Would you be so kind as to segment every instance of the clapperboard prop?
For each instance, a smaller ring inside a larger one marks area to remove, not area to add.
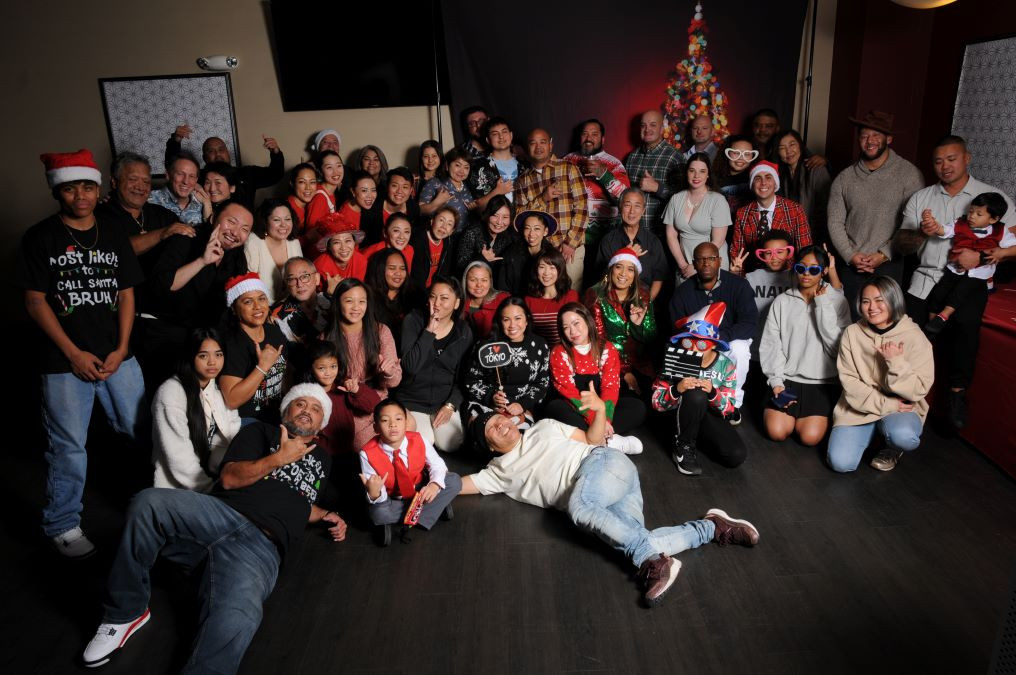
[[[481,346],[478,351],[478,357],[481,366],[494,369],[497,377],[499,388],[503,390],[499,372],[499,368],[506,365],[510,362],[510,348],[507,342],[493,342]]]
[[[676,382],[686,377],[699,378],[701,373],[702,353],[684,349],[673,343],[668,343],[664,358],[663,369],[663,376],[671,382]]]

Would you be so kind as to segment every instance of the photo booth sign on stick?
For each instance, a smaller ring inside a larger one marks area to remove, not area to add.
[[[511,356],[509,344],[505,342],[493,342],[480,347],[478,351],[478,357],[481,366],[494,369],[498,380],[499,389],[503,389],[500,378],[499,369],[502,366],[508,365]]]

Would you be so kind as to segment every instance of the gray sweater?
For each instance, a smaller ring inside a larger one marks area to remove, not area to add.
[[[785,386],[785,379],[803,383],[821,383],[837,381],[836,359],[843,330],[851,323],[850,311],[843,292],[828,285],[825,293],[816,296],[810,304],[806,302],[797,288],[792,288],[777,297],[770,306],[760,344],[760,364],[770,387]]]
[[[829,235],[838,252],[847,264],[856,253],[882,252],[887,258],[892,258],[891,242],[901,223],[903,208],[911,195],[923,188],[923,179],[919,170],[910,162],[902,158],[890,149],[888,158],[884,164],[874,171],[867,169],[862,160],[847,168],[837,175],[831,186],[827,214]]]

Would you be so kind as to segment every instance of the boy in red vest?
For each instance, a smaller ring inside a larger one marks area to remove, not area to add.
[[[443,514],[446,521],[452,518],[451,502],[461,490],[461,476],[448,471],[444,462],[434,449],[433,445],[418,433],[406,429],[408,414],[405,407],[395,400],[389,399],[380,402],[373,411],[374,424],[377,435],[367,443],[359,453],[362,470],[360,477],[366,489],[371,520],[377,529],[376,534],[379,545],[388,546],[391,539],[391,524],[403,521],[407,509],[419,491],[423,505],[417,524],[429,531]]]

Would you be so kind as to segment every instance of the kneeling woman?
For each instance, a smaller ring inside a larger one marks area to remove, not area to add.
[[[825,437],[834,405],[839,395],[836,361],[840,338],[845,328],[851,323],[848,304],[838,284],[831,256],[820,247],[812,245],[799,250],[794,268],[797,284],[776,298],[769,309],[760,344],[760,362],[772,394],[764,413],[766,432],[772,440],[783,441],[795,432],[803,445],[815,446]]]
[[[848,472],[856,469],[876,430],[884,438],[885,446],[870,463],[872,467],[885,472],[893,469],[904,451],[914,451],[918,446],[928,410],[926,396],[934,381],[934,364],[932,347],[921,329],[906,315],[902,289],[891,277],[879,276],[866,283],[861,289],[858,299],[859,320],[844,331],[840,345],[837,366],[843,391],[833,413],[833,428],[829,439],[828,462],[835,471]]]
[[[474,351],[464,382],[467,404],[467,421],[484,412],[495,410],[513,417],[517,426],[528,428],[534,421],[533,412],[545,397],[549,386],[549,352],[546,342],[532,331],[531,315],[523,299],[511,296],[501,302],[493,318],[493,333],[489,339],[480,341]],[[508,344],[509,359],[506,365],[496,368],[482,366],[479,355],[489,344],[503,341]]]
[[[427,304],[423,310],[417,309],[406,316],[401,329],[400,350],[403,380],[393,396],[407,408],[414,419],[419,433],[439,449],[446,452],[457,450],[463,443],[463,428],[459,411],[464,397],[457,385],[460,364],[473,343],[473,334],[467,323],[458,316],[463,299],[461,287],[455,279],[439,275],[434,278],[429,290]]]
[[[231,278],[226,285],[227,304],[233,309],[225,346],[226,358],[219,384],[227,406],[238,411],[244,425],[257,421],[275,424],[279,423],[279,405],[282,399],[286,364],[286,338],[276,324],[268,322],[269,306],[266,286],[254,272]]]
[[[734,362],[720,351],[728,351],[729,345],[719,338],[719,329],[726,307],[725,302],[716,302],[703,308],[688,318],[681,332],[671,338],[665,350],[663,372],[652,385],[652,404],[657,411],[677,410],[677,428],[672,459],[680,472],[686,475],[698,475],[703,473],[697,457],[699,441],[709,441],[711,458],[724,466],[732,468],[744,462],[747,452],[745,444],[724,417],[735,413],[736,375]]]
[[[627,435],[642,424],[646,415],[645,404],[637,398],[628,396],[619,398],[621,375],[621,365],[617,350],[611,342],[603,339],[597,333],[593,316],[589,309],[576,301],[562,306],[558,321],[562,342],[553,348],[550,359],[552,380],[556,394],[545,406],[546,416],[584,430],[588,429],[595,416],[595,412],[582,406],[581,391],[588,391],[590,384],[605,405],[606,423],[606,436]]]
[[[216,382],[224,360],[222,339],[214,329],[195,329],[190,336],[177,368],[177,374],[164,382],[157,391],[152,404],[153,424],[153,458],[155,466],[154,486],[208,492],[218,476],[218,468],[227,447],[240,428],[240,418],[236,411],[227,407]]]

